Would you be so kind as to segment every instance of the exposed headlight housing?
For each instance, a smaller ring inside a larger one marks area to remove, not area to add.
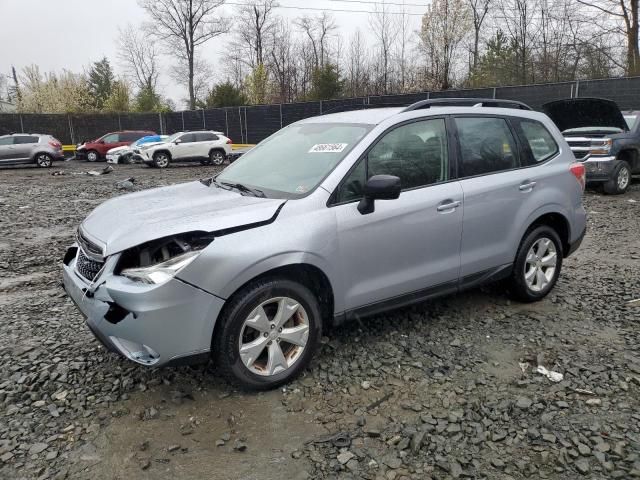
[[[589,151],[590,154],[597,155],[606,155],[610,152],[612,144],[612,139],[605,138],[603,139],[597,139],[591,141],[591,148]]]
[[[169,281],[181,270],[191,263],[200,254],[203,249],[213,241],[213,235],[205,232],[192,232],[152,241],[129,250],[123,254],[115,273],[137,282],[158,285]]]

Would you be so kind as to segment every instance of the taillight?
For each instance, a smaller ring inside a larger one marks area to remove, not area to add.
[[[577,162],[570,164],[570,172],[574,175],[581,186],[583,191],[584,191],[586,183],[586,170],[584,164]]]
[[[57,150],[60,149],[61,149],[62,145],[61,143],[54,141],[50,141],[48,142],[51,147]]]
[[[227,139],[227,140],[226,144],[230,144],[231,145],[233,143],[231,139]]]

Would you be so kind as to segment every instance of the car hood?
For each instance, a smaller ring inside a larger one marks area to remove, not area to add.
[[[119,147],[113,148],[109,150],[108,150],[107,154],[117,154],[132,150],[130,146],[121,146]]]
[[[618,128],[625,132],[628,128],[626,122],[619,108],[615,102],[609,100],[596,98],[577,98],[575,99],[566,99],[547,103],[542,106],[543,112],[549,116],[559,129],[563,132],[570,129],[590,127],[609,127]]]
[[[153,189],[120,196],[107,201],[96,208],[83,222],[80,227],[84,237],[103,247],[103,255],[107,256],[147,242],[156,239],[187,232],[200,231],[212,232],[237,227],[241,227],[270,220],[276,215],[285,200],[279,199],[268,199],[241,195],[235,191],[224,190],[213,185],[209,187],[197,181]]]

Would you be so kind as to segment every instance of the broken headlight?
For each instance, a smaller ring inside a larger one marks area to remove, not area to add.
[[[149,284],[161,284],[170,280],[182,269],[189,265],[213,239],[213,235],[201,232],[195,232],[152,241],[129,250],[123,254],[118,270],[119,274],[134,281]]]

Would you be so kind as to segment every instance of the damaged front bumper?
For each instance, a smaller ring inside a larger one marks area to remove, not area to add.
[[[108,350],[116,352],[137,363],[148,366],[175,365],[197,363],[208,359],[215,322],[224,304],[224,300],[175,278],[161,285],[140,284],[109,272],[110,266],[116,263],[108,259],[103,272],[97,275],[92,283],[77,273],[76,266],[79,248],[75,243],[68,251],[63,266],[63,282],[65,290],[85,317],[87,326]]]

